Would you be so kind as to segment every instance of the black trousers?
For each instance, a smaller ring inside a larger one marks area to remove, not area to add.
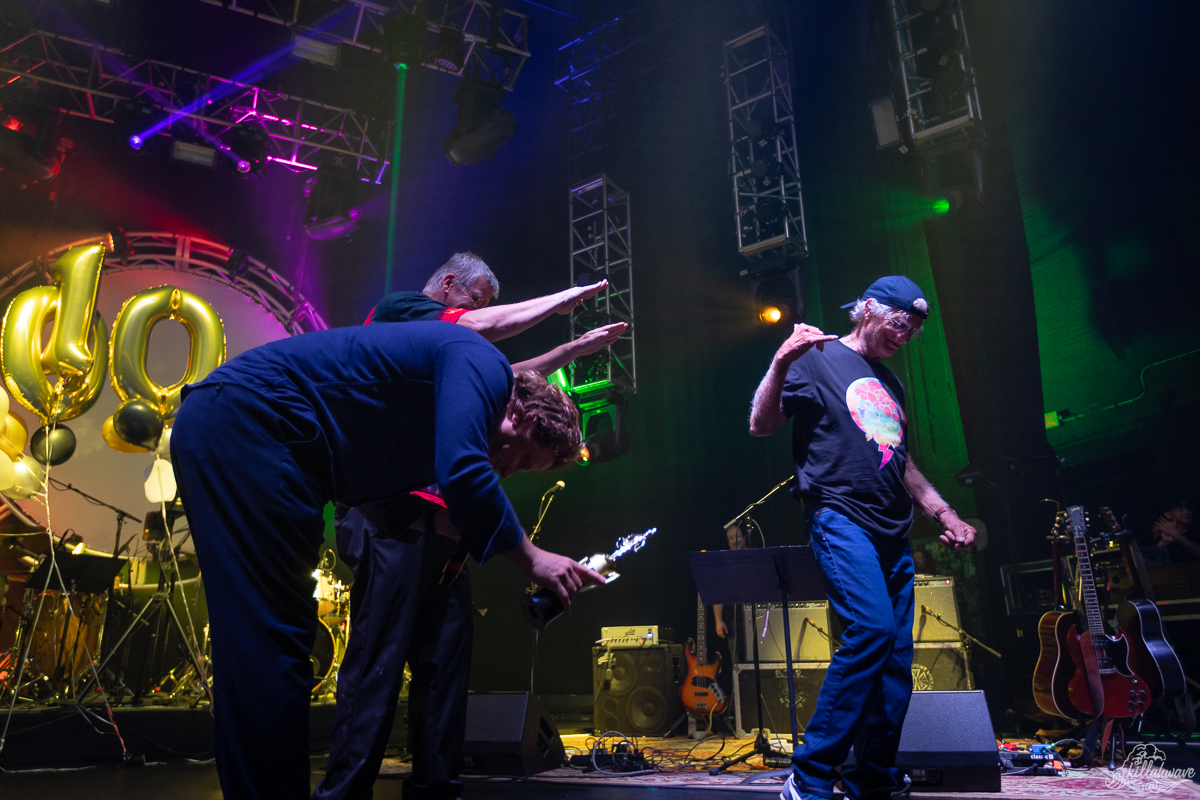
[[[390,504],[385,514],[370,514],[372,520],[352,509],[337,521],[337,539],[340,556],[356,573],[351,592],[351,633],[339,672],[336,711],[326,774],[313,796],[319,800],[358,800],[370,798],[392,727],[406,659],[412,672],[409,694],[410,749],[413,755],[413,774],[405,786],[405,797],[454,798],[461,787],[457,780],[462,758],[473,624],[469,573],[464,571],[449,588],[439,586],[443,568],[454,548],[453,541],[437,535],[424,536],[406,527],[429,506],[423,501],[408,498]]]

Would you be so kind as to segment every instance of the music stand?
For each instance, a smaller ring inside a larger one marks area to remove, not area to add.
[[[794,601],[820,601],[826,599],[822,573],[809,546],[787,546],[766,548],[719,551],[689,552],[689,562],[702,602],[706,605],[752,605],[752,619],[756,618],[757,604],[782,603],[783,612],[786,665],[793,748],[798,745],[797,722],[788,603]],[[755,755],[772,752],[763,734],[763,709],[758,657],[757,636],[752,637],[759,729],[754,750],[710,770],[710,774],[716,774]]]
[[[43,559],[26,582],[26,586],[37,591],[78,591],[95,594],[106,593],[112,586],[114,580],[128,560],[104,554],[84,553],[77,554],[67,551],[54,553],[53,560],[48,556]],[[62,586],[51,586],[51,575],[55,563],[62,578]]]

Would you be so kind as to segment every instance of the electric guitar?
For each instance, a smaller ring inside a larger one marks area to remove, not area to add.
[[[1078,585],[1087,622],[1087,632],[1080,634],[1076,623],[1067,630],[1067,650],[1075,666],[1075,673],[1068,682],[1069,701],[1087,717],[1128,718],[1139,716],[1145,711],[1151,700],[1149,686],[1129,665],[1130,642],[1127,633],[1119,628],[1116,637],[1106,633],[1093,577],[1087,539],[1087,524],[1082,506],[1071,506],[1066,511],[1068,527],[1074,541],[1078,573]]]
[[[1137,675],[1141,676],[1149,686],[1152,699],[1182,696],[1186,687],[1186,681],[1181,662],[1166,638],[1160,613],[1152,599],[1139,598],[1125,601],[1118,606],[1117,613],[1118,625],[1127,635],[1131,644],[1129,663]],[[1110,532],[1114,534],[1123,534],[1122,528],[1109,508],[1103,506],[1100,511]],[[1134,564],[1138,572],[1142,573],[1140,554],[1135,552],[1128,554],[1135,558]],[[1148,593],[1148,586],[1142,585],[1142,591]],[[1140,573],[1139,581],[1145,581]]]
[[[697,636],[695,641],[688,639],[685,654],[687,665],[687,675],[681,690],[681,700],[687,711],[702,716],[708,716],[722,713],[726,706],[726,698],[716,679],[717,674],[722,670],[721,659],[719,652],[715,663],[707,664],[707,654],[706,631],[707,625],[706,608],[698,594],[697,601]]]

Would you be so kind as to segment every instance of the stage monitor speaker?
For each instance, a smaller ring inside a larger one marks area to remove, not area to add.
[[[983,692],[979,691],[958,692],[918,692],[913,694],[903,726],[896,764],[911,777],[913,790],[957,792],[1001,792],[1001,771],[997,744]]]
[[[684,712],[680,695],[681,687],[686,674],[682,645],[669,644],[635,649],[612,649],[597,646],[592,649],[594,709],[594,724],[597,735],[612,731],[618,731],[629,736],[663,735]]]
[[[789,622],[793,663],[830,661],[832,653],[830,615],[827,601],[789,603]],[[750,604],[742,606],[744,638],[744,655],[747,660],[752,659],[753,637],[758,636],[758,659],[761,664],[786,661],[782,604],[759,605],[752,624]]]
[[[791,728],[786,663],[762,663],[759,667],[763,701],[763,726],[778,735],[790,736]],[[797,720],[801,734],[815,710],[816,702],[829,662],[801,663],[793,662],[793,680],[796,696]],[[735,730],[746,733],[759,725],[755,690],[756,684],[753,664],[742,664],[734,667],[734,683]]]
[[[466,735],[463,747],[463,771],[495,775],[527,776],[559,767],[565,762],[565,750],[554,721],[531,693],[469,694],[467,708]]]
[[[966,691],[974,688],[966,650],[960,642],[931,643],[914,643],[913,662],[912,666],[913,688],[916,692],[937,691]]]
[[[960,626],[954,587],[954,578],[946,576],[922,576],[916,578],[914,582],[915,603],[914,608],[913,637],[915,642],[960,642],[960,634],[955,628]],[[940,616],[941,620],[924,610],[927,607]]]

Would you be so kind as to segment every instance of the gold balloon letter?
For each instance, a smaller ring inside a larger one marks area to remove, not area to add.
[[[160,286],[138,292],[123,305],[114,323],[111,345],[110,369],[113,386],[123,401],[138,396],[154,405],[166,421],[174,417],[180,403],[180,391],[184,384],[200,381],[225,360],[226,342],[220,317],[208,303],[191,292],[170,286]],[[145,369],[151,329],[164,318],[181,322],[188,331],[190,342],[189,357],[185,375],[177,382],[165,388],[149,378]]]
[[[50,273],[59,283],[54,286],[32,288],[16,296],[6,313],[0,338],[0,365],[8,389],[19,402],[47,422],[54,420],[63,421],[79,416],[92,406],[100,393],[107,370],[108,346],[107,330],[100,315],[93,310],[103,257],[103,247],[96,245],[69,249],[51,268]],[[42,332],[53,315],[54,323],[49,343],[43,347]],[[60,376],[56,385],[49,383],[48,373]]]

